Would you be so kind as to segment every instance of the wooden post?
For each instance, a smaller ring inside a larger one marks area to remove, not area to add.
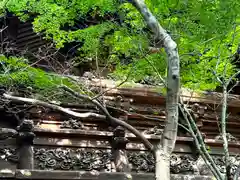
[[[17,127],[18,133],[17,141],[19,153],[19,158],[18,169],[27,169],[31,170],[34,169],[34,159],[33,144],[33,140],[35,136],[33,132],[34,126],[33,121],[31,120],[23,120],[23,122]]]
[[[126,149],[126,145],[129,141],[128,140],[125,136],[125,131],[123,127],[119,126],[117,126],[114,130],[112,140],[112,154],[114,165],[114,167],[115,171],[120,172],[130,172],[130,168],[127,155]]]

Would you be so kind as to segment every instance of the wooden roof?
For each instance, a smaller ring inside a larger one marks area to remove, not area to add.
[[[127,114],[127,122],[135,127],[154,143],[159,140],[161,132],[156,131],[156,127],[159,126],[163,129],[165,120],[165,97],[163,94],[159,93],[156,87],[146,86],[138,84],[134,84],[134,87],[123,87],[115,88],[116,82],[109,80],[104,80],[94,79],[90,80],[84,79],[84,82],[92,89],[105,91],[104,98],[106,104],[110,106],[124,110]],[[103,143],[102,141],[106,140],[112,136],[112,130],[105,121],[94,119],[90,119],[80,120],[83,126],[75,124],[76,128],[73,128],[74,120],[69,124],[66,124],[70,117],[58,112],[47,111],[48,112],[41,112],[38,116],[34,112],[32,117],[36,124],[35,128],[36,134],[42,137],[35,140],[35,144],[42,144],[49,145],[52,144],[45,140],[51,136],[54,141],[60,145],[73,146],[89,146],[93,147],[97,146],[110,148],[109,143]],[[196,103],[204,109],[204,114],[200,115],[196,120],[199,128],[206,136],[205,140],[207,144],[212,146],[216,153],[220,153],[222,148],[222,141],[218,138],[219,134],[219,124],[221,108],[221,93],[193,93],[183,89],[181,95],[186,103],[188,103],[190,107]],[[240,142],[238,142],[238,138],[240,138],[239,128],[240,128],[239,116],[240,110],[240,96],[236,95],[230,95],[228,101],[228,114],[227,130],[234,138],[232,142],[228,145],[232,148],[232,153],[238,153],[240,146]],[[187,152],[193,151],[188,147],[193,141],[190,135],[180,129],[179,136],[177,139],[176,151],[178,152],[182,151]],[[78,112],[97,112],[94,106],[88,103],[82,104],[61,104],[64,106]],[[128,144],[128,148],[133,149],[145,149],[139,140],[132,133],[127,133],[127,137],[131,140]],[[91,143],[91,146],[87,141],[79,143],[78,139],[79,135],[83,137],[87,136],[97,140],[100,142]],[[71,141],[61,139],[67,134],[72,137]]]

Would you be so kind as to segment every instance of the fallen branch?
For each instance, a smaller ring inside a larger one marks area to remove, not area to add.
[[[4,97],[7,99],[19,102],[23,102],[35,105],[37,105],[53,109],[58,111],[63,112],[69,115],[80,118],[97,118],[105,120],[108,119],[113,123],[122,126],[128,130],[132,133],[137,137],[141,139],[143,143],[149,150],[153,150],[153,145],[136,129],[127,123],[111,116],[109,113],[98,101],[94,100],[93,101],[96,106],[100,108],[105,115],[101,115],[96,113],[81,113],[75,112],[66,108],[64,108],[60,106],[35,99],[19,97],[14,96],[4,93],[3,96]],[[91,99],[90,97],[83,95],[78,95],[83,98],[82,99],[91,101]]]

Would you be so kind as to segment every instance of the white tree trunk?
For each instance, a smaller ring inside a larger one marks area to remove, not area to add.
[[[136,7],[143,17],[148,26],[154,34],[155,38],[156,47],[158,48],[163,47],[168,57],[167,83],[167,94],[166,109],[167,113],[166,124],[161,140],[158,144],[155,151],[156,164],[156,168],[155,172],[156,176],[156,180],[170,180],[170,157],[175,145],[177,135],[178,121],[178,105],[179,97],[180,75],[180,70],[179,61],[180,63],[178,52],[177,45],[163,27],[159,23],[155,17],[150,11],[145,4],[144,0],[132,0],[132,4]]]
[[[155,168],[155,179],[158,180],[170,180],[170,154],[166,154],[163,150],[158,148],[155,152],[156,161]]]
[[[226,171],[224,179],[226,180],[230,179],[231,174],[230,173],[230,168],[231,170],[230,163],[230,157],[228,149],[228,143],[226,127],[227,115],[226,117],[227,109],[227,101],[228,97],[227,86],[223,85],[223,100],[222,105],[221,122],[221,127],[223,143],[224,154],[225,164],[225,171]]]

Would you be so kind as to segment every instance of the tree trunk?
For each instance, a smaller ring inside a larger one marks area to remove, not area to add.
[[[166,110],[167,114],[166,123],[162,137],[155,150],[156,166],[155,175],[156,173],[156,180],[170,180],[170,157],[175,145],[177,135],[178,121],[178,103],[179,97],[180,75],[179,57],[178,52],[177,45],[163,27],[159,23],[155,16],[149,10],[143,0],[131,0],[132,4],[136,7],[143,17],[146,23],[153,33],[155,38],[156,48],[164,48],[168,58],[167,79],[167,93]]]
[[[158,148],[157,150],[156,148],[155,155],[156,159],[155,170],[155,179],[158,180],[170,180],[170,154],[166,154],[162,149]]]
[[[227,86],[223,85],[223,99],[222,106],[221,123],[221,127],[223,143],[224,154],[225,164],[225,168],[226,172],[225,177],[224,179],[226,180],[231,179],[231,172],[230,157],[228,149],[228,143],[226,127],[226,123],[227,117],[226,118],[227,108],[227,101],[228,97]]]

